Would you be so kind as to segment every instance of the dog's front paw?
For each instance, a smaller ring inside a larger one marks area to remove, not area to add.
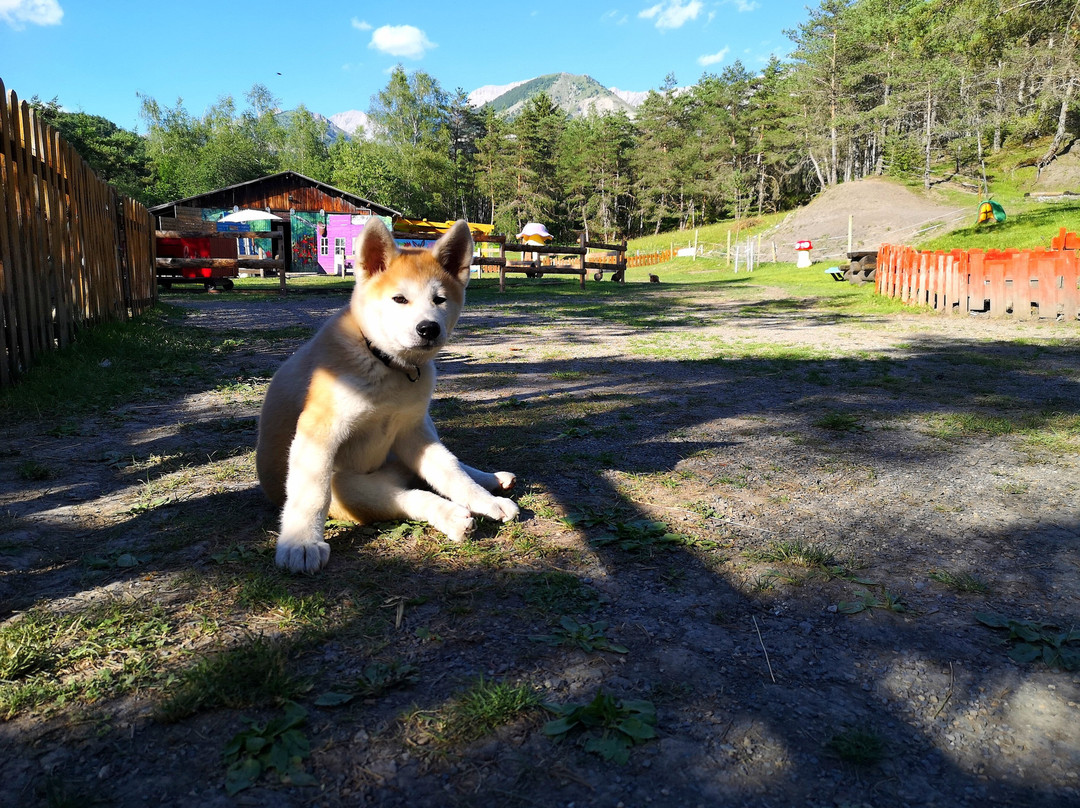
[[[493,473],[497,480],[498,488],[505,491],[511,490],[516,483],[516,475],[510,472],[502,471]]]
[[[438,527],[442,530],[451,542],[462,542],[475,530],[475,520],[467,509],[455,506],[453,512],[443,519]]]
[[[275,560],[277,565],[295,573],[315,573],[329,562],[330,548],[328,543],[320,539],[301,539],[291,538],[282,533],[277,542]]]
[[[497,497],[493,497],[485,508],[477,512],[489,518],[503,522],[513,521],[517,518],[520,512],[518,506],[511,500],[507,498]]]

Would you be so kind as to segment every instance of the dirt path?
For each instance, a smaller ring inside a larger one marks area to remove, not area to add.
[[[257,411],[269,374],[301,339],[280,329],[313,327],[342,300],[297,297],[286,303],[190,298],[183,327],[253,334],[223,358],[217,382],[72,423],[37,421],[0,427],[0,618],[9,628],[37,611],[90,614],[102,603],[134,604],[167,627],[151,651],[143,644],[51,674],[69,684],[71,696],[18,708],[0,728],[6,778],[0,805],[59,804],[60,796],[117,805],[441,805],[1060,806],[1080,804],[1080,671],[1010,659],[1004,633],[976,620],[982,612],[1069,628],[1080,624],[1080,508],[1077,454],[1080,411],[1080,337],[1074,327],[911,315],[852,318],[805,300],[793,306],[765,288],[687,298],[677,288],[639,288],[560,318],[544,300],[471,304],[443,360],[435,415],[444,439],[467,463],[516,471],[524,519],[511,526],[488,525],[466,546],[451,547],[421,527],[334,528],[330,568],[318,578],[285,577],[271,567],[274,515],[257,490],[252,459]],[[234,734],[283,712],[270,696],[237,706],[206,706],[170,723],[159,712],[208,654],[261,644],[279,643],[285,669],[305,682],[289,695],[306,709],[304,767],[317,785],[286,787],[267,775],[234,798],[225,795],[223,749]],[[622,766],[571,741],[555,743],[541,731],[552,715],[536,708],[471,740],[444,718],[479,679],[529,688],[548,704],[586,704],[600,692],[656,707],[656,738],[633,747]],[[357,681],[374,662],[412,666],[417,681],[329,706],[319,698]],[[532,640],[566,635],[564,617],[594,632],[593,648]],[[48,480],[25,480],[28,459],[50,468]],[[112,677],[95,689],[76,688],[104,670]],[[597,648],[596,631],[626,653]]]

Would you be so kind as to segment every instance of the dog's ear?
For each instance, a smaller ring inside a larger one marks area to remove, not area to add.
[[[468,283],[473,255],[474,242],[467,221],[463,219],[458,221],[432,246],[431,250],[436,259],[446,272],[457,278],[464,285]]]
[[[391,234],[380,219],[373,217],[366,224],[361,234],[358,252],[359,269],[366,275],[370,277],[378,274],[385,270],[399,250]]]

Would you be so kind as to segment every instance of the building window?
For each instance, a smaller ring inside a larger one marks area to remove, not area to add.
[[[329,241],[327,236],[319,236],[319,254],[322,256],[329,256]]]
[[[334,249],[335,255],[345,256],[345,248],[346,238],[335,238],[334,243]]]

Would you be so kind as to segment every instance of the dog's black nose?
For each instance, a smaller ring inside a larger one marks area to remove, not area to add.
[[[416,326],[416,330],[420,336],[426,341],[433,341],[439,337],[441,330],[439,323],[432,321],[423,321]]]

